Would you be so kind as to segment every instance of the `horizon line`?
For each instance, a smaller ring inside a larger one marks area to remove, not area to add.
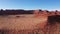
[[[56,11],[54,10],[60,11],[60,9],[54,9],[50,10],[46,9],[0,9],[1,10],[45,10],[52,11]]]

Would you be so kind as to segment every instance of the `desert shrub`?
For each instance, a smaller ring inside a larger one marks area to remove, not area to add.
[[[21,16],[16,16],[18,18]]]
[[[45,11],[48,13],[50,11]]]

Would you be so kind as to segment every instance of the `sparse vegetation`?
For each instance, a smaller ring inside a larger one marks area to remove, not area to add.
[[[18,18],[21,16],[16,16]]]

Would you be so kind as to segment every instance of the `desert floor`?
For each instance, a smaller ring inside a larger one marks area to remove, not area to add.
[[[56,26],[51,29],[51,33],[50,31],[45,32],[47,31],[42,31],[39,29],[37,30],[38,27],[40,27],[41,23],[45,23],[47,21],[47,17],[41,16],[43,17],[36,17],[32,14],[24,14],[20,15],[9,15],[5,16],[7,15],[3,16],[0,16],[0,30],[0,34],[4,34],[2,32],[6,32],[7,32],[6,34],[29,34],[27,33],[31,34],[35,33],[34,34],[40,33],[38,34],[60,34],[59,31],[60,31],[59,26],[60,28],[60,24],[56,24],[58,25],[56,28]],[[9,29],[9,33],[8,33],[7,29],[8,31]],[[1,33],[1,29],[2,31]],[[40,25],[37,25],[38,24]],[[41,27],[42,27],[42,26],[41,25]],[[53,30],[53,28],[54,28],[54,29]],[[34,29],[35,29],[35,30],[34,31]],[[46,30],[47,30],[47,29],[46,28]],[[4,31],[4,30],[5,30],[6,31]],[[14,31],[13,32],[13,30],[14,30]],[[33,31],[32,32],[32,30],[33,30]],[[29,31],[30,31],[30,32],[29,33]],[[53,31],[54,31],[54,32],[53,33]]]
[[[0,29],[4,29],[2,28],[7,29],[18,29],[16,30],[25,29],[32,29],[36,28],[36,25],[40,23],[42,23],[46,21],[46,18],[37,18],[33,16],[35,15],[31,14],[25,14],[21,15],[12,15],[4,16],[0,16]]]

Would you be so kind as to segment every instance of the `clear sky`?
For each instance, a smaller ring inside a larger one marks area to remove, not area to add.
[[[30,10],[34,9],[33,10],[37,9],[48,10],[60,10],[60,0],[0,0],[0,9],[21,9]]]

